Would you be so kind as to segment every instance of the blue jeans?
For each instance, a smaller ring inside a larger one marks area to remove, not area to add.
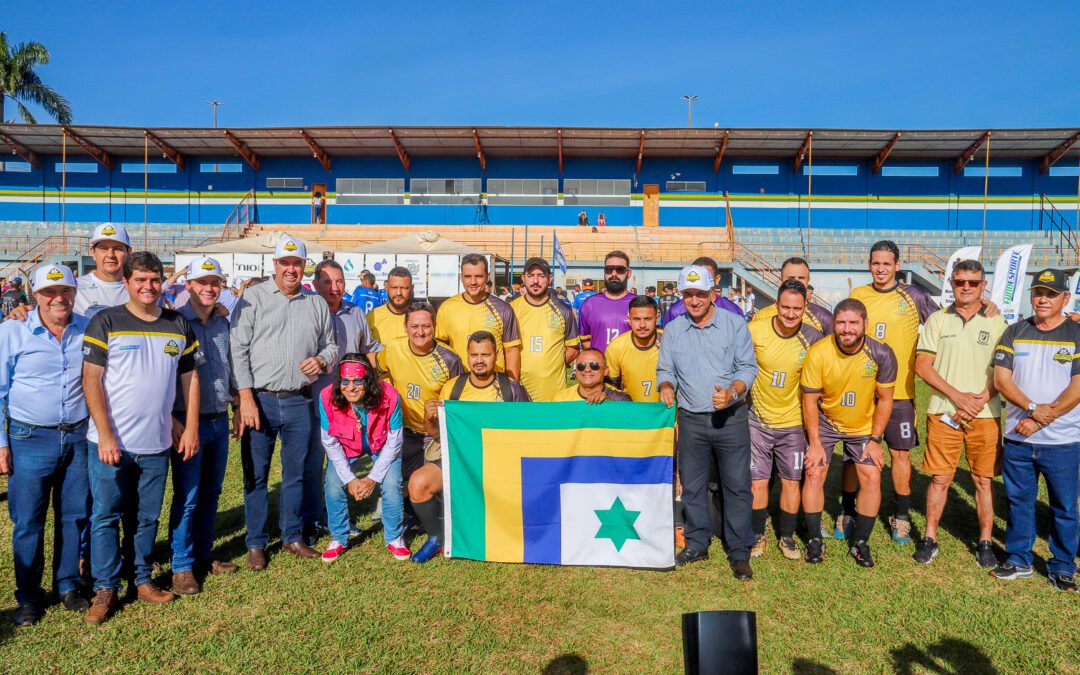
[[[249,429],[245,434],[246,440],[241,447],[244,481],[244,501],[247,532],[245,542],[249,549],[265,549],[269,539],[267,525],[269,513],[268,490],[269,469],[276,439],[280,437],[282,476],[279,516],[282,545],[292,544],[302,539],[302,514],[305,474],[310,449],[311,413],[311,398],[298,395],[282,399],[266,393],[258,393],[256,399],[260,413],[260,430]]]
[[[54,512],[53,564],[54,588],[61,594],[75,589],[79,578],[80,541],[89,518],[89,488],[86,459],[86,423],[73,432],[35,428],[11,419],[9,429],[9,443],[12,454],[13,470],[8,482],[8,507],[14,526],[12,539],[16,586],[15,596],[17,603],[41,603],[45,597],[41,584],[44,571],[44,537],[47,514],[51,498]]]
[[[1048,541],[1051,554],[1046,566],[1051,574],[1075,575],[1076,567],[1074,558],[1078,544],[1078,492],[1080,488],[1080,443],[1065,445],[1044,445],[1018,442],[1006,438],[1004,442],[1003,478],[1009,505],[1005,541],[1008,562],[1019,567],[1031,567],[1034,557],[1031,550],[1036,538],[1036,521],[1035,517],[1039,474],[1045,477],[1053,520]]]
[[[122,451],[120,460],[116,466],[100,461],[97,443],[89,442],[88,447],[90,485],[93,499],[91,538],[91,565],[96,590],[120,588],[123,562],[133,570],[135,585],[142,585],[151,581],[153,547],[155,542],[167,479],[171,449],[151,454],[138,454]],[[120,524],[126,508],[133,509],[136,523],[131,553],[121,553]],[[131,560],[123,561],[124,555],[130,555]]]
[[[304,491],[301,514],[305,539],[317,537],[321,528],[326,527],[327,519],[323,491],[324,484],[323,477],[325,454],[321,442],[321,433],[317,399],[313,398],[309,454],[305,463],[304,478]]]
[[[169,528],[172,548],[172,569],[174,573],[192,571],[195,563],[205,564],[210,562],[214,536],[214,525],[228,458],[230,428],[228,414],[215,419],[206,419],[199,422],[199,452],[186,462],[178,453],[171,453],[173,476],[173,497],[170,512]]]
[[[404,504],[402,489],[401,457],[399,457],[390,466],[379,489],[382,500],[382,520],[384,539],[387,544],[402,536]],[[345,486],[341,481],[332,463],[328,462],[325,471],[325,503],[328,516],[328,526],[334,539],[347,546],[350,531],[349,502],[350,497]],[[350,468],[355,472],[363,469],[365,462],[363,457],[357,457],[350,462]]]

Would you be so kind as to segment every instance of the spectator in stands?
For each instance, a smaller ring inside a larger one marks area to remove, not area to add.
[[[745,316],[742,307],[739,303],[723,297],[721,293],[716,292],[714,302],[715,306],[740,316]],[[714,289],[719,281],[719,269],[715,260],[703,255],[695,260],[691,265],[704,267],[712,272]],[[684,301],[680,298],[674,301],[664,314],[663,325],[667,326],[672,320],[686,312]]]
[[[589,221],[588,216],[584,209],[578,214],[578,225],[581,226],[586,226],[586,227],[590,225]]]
[[[326,200],[324,194],[320,191],[313,192],[313,213],[314,217],[313,222],[316,224],[325,224],[325,212]]]
[[[602,211],[598,214],[597,221],[597,227],[606,227],[606,219],[605,215]]]
[[[20,278],[16,277],[11,279],[10,287],[2,293],[2,310],[5,315],[9,314],[15,307],[28,304],[28,299],[25,292],[22,289],[22,282]]]
[[[663,318],[667,313],[675,302],[679,299],[675,293],[675,286],[671,283],[667,283],[663,288],[663,292],[660,296],[657,301],[661,319],[660,325],[663,325]]]
[[[376,280],[374,274],[367,270],[363,270],[360,275],[361,283],[354,291],[351,297],[352,304],[358,306],[365,315],[383,304],[380,300],[380,295],[376,287]]]

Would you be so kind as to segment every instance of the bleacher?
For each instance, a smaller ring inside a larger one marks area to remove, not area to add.
[[[55,252],[71,254],[85,253],[85,246],[98,222],[69,222],[65,224],[54,221],[0,221],[0,256],[8,257],[19,256],[38,245],[45,239],[65,235],[68,239],[66,251]],[[216,240],[222,236],[222,224],[199,224],[149,223],[145,247],[154,252],[171,258],[176,249],[196,246],[208,240]],[[125,225],[133,245],[139,248],[144,240],[144,228],[142,223]]]

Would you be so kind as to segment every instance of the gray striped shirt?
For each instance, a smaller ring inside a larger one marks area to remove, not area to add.
[[[285,296],[272,279],[246,290],[231,314],[231,343],[234,378],[238,389],[297,390],[314,382],[299,370],[300,362],[318,355],[331,365],[339,355],[328,305],[319,295],[305,290],[290,298]]]

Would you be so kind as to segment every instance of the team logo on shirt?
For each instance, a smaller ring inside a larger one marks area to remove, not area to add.
[[[180,348],[178,344],[175,340],[169,340],[166,344],[164,348],[164,353],[170,356],[177,356],[180,352]]]
[[[864,370],[863,377],[874,377],[878,369],[877,364],[871,361],[867,361],[864,366]]]
[[[796,356],[795,363],[799,365],[803,364],[806,358],[807,350],[804,348],[799,350]]]
[[[443,379],[445,372],[441,365],[436,363],[431,366],[431,378],[437,381]]]
[[[553,312],[550,316],[549,321],[550,326],[549,327],[554,329],[559,327],[561,319],[561,316],[558,314]]]
[[[977,341],[979,345],[988,345],[989,341],[989,331],[980,331],[978,336]]]
[[[900,299],[897,305],[897,314],[903,314],[907,313],[910,304],[906,301],[908,300]]]
[[[485,319],[485,325],[487,328],[491,328],[495,327],[496,323],[496,319],[494,315],[489,314]]]
[[[1066,347],[1060,347],[1052,358],[1056,362],[1066,364],[1070,363],[1073,359],[1072,355]]]

